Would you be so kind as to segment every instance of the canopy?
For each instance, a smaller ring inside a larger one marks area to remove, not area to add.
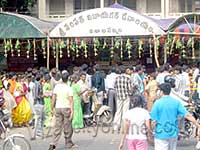
[[[0,15],[0,21],[1,19],[0,26],[0,37],[1,39],[8,38],[44,38],[46,37],[49,30],[55,26],[51,23],[45,22],[35,18],[28,16],[18,14],[1,12]]]
[[[155,22],[148,18],[135,12],[136,11],[131,11],[126,9],[110,8],[96,8],[79,13],[73,16],[68,18],[64,21],[57,25],[50,33],[50,37],[57,37],[55,38],[62,37],[96,37],[119,36],[139,36],[154,35],[152,34],[158,35],[162,35],[166,33],[155,23]]]
[[[186,15],[179,18],[173,21],[169,27],[168,31],[170,32],[168,33],[175,34],[183,34],[192,35],[196,35],[200,33],[200,14],[188,14],[190,15]]]

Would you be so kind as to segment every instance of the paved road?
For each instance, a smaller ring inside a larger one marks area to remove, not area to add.
[[[78,150],[117,150],[120,139],[120,134],[116,133],[114,133],[111,128],[106,127],[108,128],[86,128],[79,131],[76,131],[76,133],[74,133],[73,140],[75,143],[79,145],[79,147],[73,149]],[[51,140],[51,136],[47,138],[43,139],[38,139],[34,141],[30,141],[32,149],[33,150],[48,150],[48,147]],[[177,150],[194,150],[195,148],[196,140],[194,139],[190,139],[192,140],[183,140],[178,142],[178,146]],[[22,133],[27,137],[25,138],[30,139],[30,135],[27,129],[28,128],[19,128],[17,129],[13,129],[12,128],[11,133]],[[64,150],[64,140],[63,136],[62,136],[57,147],[57,150]],[[153,149],[152,145],[151,147],[150,145],[149,150],[153,150]],[[3,140],[0,140],[0,145],[2,145]],[[0,150],[2,150],[2,146],[0,146]]]

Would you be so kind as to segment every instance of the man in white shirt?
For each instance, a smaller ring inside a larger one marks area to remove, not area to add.
[[[75,145],[72,141],[72,136],[73,132],[72,125],[73,111],[74,113],[73,106],[73,92],[72,88],[68,85],[68,78],[69,74],[67,72],[63,74],[62,75],[62,79],[63,83],[60,83],[56,85],[53,91],[52,104],[52,113],[55,106],[55,111],[56,123],[52,141],[50,145],[49,150],[53,150],[55,149],[61,135],[61,132],[64,127],[64,131],[65,143],[67,149],[74,147]]]
[[[116,79],[120,74],[118,71],[118,75],[115,68],[113,66],[111,69],[111,73],[106,76],[105,83],[105,88],[108,95],[108,105],[111,109],[113,116],[114,116],[116,109],[116,92],[115,87],[114,89]]]

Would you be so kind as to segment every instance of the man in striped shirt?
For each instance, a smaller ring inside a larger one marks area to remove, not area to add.
[[[116,78],[115,86],[116,92],[117,98],[116,96],[117,102],[117,110],[114,119],[114,130],[116,130],[120,129],[122,121],[122,117],[125,112],[129,109],[129,104],[130,100],[129,96],[132,90],[131,85],[130,75],[131,75],[133,70],[132,69],[131,67],[126,67],[122,66],[121,69],[121,75]]]

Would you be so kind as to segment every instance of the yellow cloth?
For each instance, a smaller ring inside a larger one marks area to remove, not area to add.
[[[25,97],[22,97],[22,99],[18,106],[15,109],[14,107],[12,115],[13,123],[16,124],[23,125],[23,124],[28,122],[31,118],[31,108],[29,103]]]

